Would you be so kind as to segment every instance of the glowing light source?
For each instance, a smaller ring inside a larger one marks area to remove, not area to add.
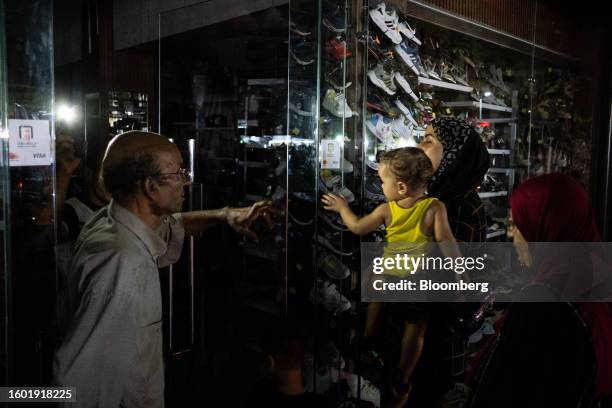
[[[58,104],[56,111],[56,120],[68,124],[72,123],[77,117],[77,110],[75,106],[71,106],[67,104]]]

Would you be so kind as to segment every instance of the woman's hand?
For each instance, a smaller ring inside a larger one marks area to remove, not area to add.
[[[335,212],[340,213],[343,208],[348,208],[348,204],[346,200],[342,197],[334,194],[324,194],[321,200],[323,204],[324,209]]]

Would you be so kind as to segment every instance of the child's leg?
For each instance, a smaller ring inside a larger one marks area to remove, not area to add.
[[[424,344],[424,339],[427,328],[427,320],[423,320],[412,323],[405,323],[405,326],[401,344],[399,367],[403,375],[403,383],[407,385],[412,375],[412,373],[422,353]]]
[[[381,308],[382,310],[383,303],[379,302],[373,302],[368,304],[365,327],[364,336],[366,338],[372,338],[374,335],[377,323],[379,319]]]

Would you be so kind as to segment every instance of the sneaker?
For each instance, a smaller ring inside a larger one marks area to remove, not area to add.
[[[399,29],[398,17],[395,10],[387,11],[385,3],[381,1],[375,8],[370,10],[369,13],[371,19],[388,38],[390,38],[393,43],[398,44],[402,41],[402,38]]]
[[[325,211],[318,211],[319,218],[326,222],[324,223],[334,230],[344,232],[348,231],[348,229],[343,223],[341,218],[338,214],[332,213]]]
[[[378,161],[372,160],[368,158],[366,163],[369,168],[375,171],[378,171],[379,165]]]
[[[311,46],[306,43],[305,41],[301,41],[293,47],[289,51],[292,58],[300,65],[306,66],[311,64],[315,62],[314,51]]]
[[[327,28],[332,31],[338,33],[343,33],[346,29],[346,21],[345,14],[339,11],[332,15],[325,15],[322,20],[322,24]]]
[[[393,95],[397,92],[397,88],[395,84],[393,79],[394,75],[393,72],[390,73],[385,70],[382,64],[378,63],[373,69],[369,70],[367,75],[373,84],[378,87],[384,90],[388,95]]]
[[[369,34],[361,41],[366,43],[369,52],[376,60],[383,61],[392,57],[394,53],[387,48],[383,46],[380,39],[378,35],[373,34]]]
[[[306,220],[307,219],[300,219],[296,216],[290,212],[288,214],[291,221],[292,222],[299,226],[308,226],[313,224],[315,219],[311,218]]]
[[[410,86],[408,82],[401,73],[397,72],[396,72],[394,77],[396,81],[404,91],[407,94],[414,99],[415,103],[419,99]]]
[[[382,184],[379,177],[372,175],[368,175],[366,179],[365,192],[366,197],[370,200],[376,202],[381,203],[386,201],[382,187]]]
[[[397,117],[399,115],[399,111],[395,107],[391,106],[390,101],[386,97],[374,92],[368,92],[368,96],[367,105],[368,109],[374,110],[379,112],[391,118]]]
[[[322,177],[322,182],[318,183],[321,189],[324,193],[330,193],[338,195],[343,197],[349,204],[355,201],[355,196],[347,187],[342,185],[342,176],[337,175],[330,177],[326,178]]]
[[[328,54],[329,54],[337,60],[341,61],[348,57],[352,56],[352,52],[348,49],[346,41],[340,36],[332,36],[327,40],[326,45],[326,50]]]
[[[290,110],[298,115],[303,116],[309,117],[313,116],[314,106],[314,97],[304,92],[299,92],[291,96],[292,102],[290,102]]]
[[[423,66],[428,75],[428,77],[441,81],[442,79],[440,75],[438,74],[437,69],[437,64],[432,61],[431,60],[426,58],[423,62]]]
[[[390,139],[391,133],[391,128],[392,124],[391,121],[379,113],[376,113],[366,122],[366,126],[369,131],[376,136],[377,139],[384,143],[388,143]]]
[[[350,86],[351,86],[352,82],[345,82],[345,76],[342,67],[342,63],[338,63],[336,67],[331,70],[326,72],[324,75],[326,82],[337,90],[342,91]]]
[[[421,75],[427,77],[429,77],[423,68],[421,62],[420,57],[416,48],[411,47],[404,41],[394,47],[396,52],[404,62],[417,76]]]
[[[353,252],[344,252],[340,249],[337,248],[332,245],[329,239],[325,236],[320,234],[316,234],[313,238],[318,244],[335,254],[342,257],[348,257],[353,255]]]
[[[422,44],[420,40],[415,35],[416,31],[405,21],[399,23],[398,27],[401,34],[405,35],[408,40],[411,40],[416,44],[420,46]]]
[[[331,279],[338,280],[342,280],[348,277],[351,273],[349,268],[345,266],[337,256],[326,251],[321,250],[319,256],[318,261],[318,265],[327,275]]]
[[[462,383],[455,383],[452,389],[449,390],[442,398],[444,402],[445,406],[455,408],[463,407],[467,402],[468,399],[471,392],[471,389]]]
[[[334,115],[334,116],[342,118],[349,118],[353,116],[357,116],[357,113],[352,111],[348,105],[345,98],[344,93],[339,91],[338,92],[331,88],[326,91],[326,94],[322,104],[322,106]]]
[[[415,147],[417,144],[413,136],[413,126],[403,115],[392,121],[391,131],[394,138],[398,139],[397,147]]]
[[[400,100],[402,99],[396,99],[394,102],[395,104],[405,116],[414,126],[418,126],[418,124],[414,117],[414,113]]]
[[[351,397],[362,399],[360,400],[371,402],[376,407],[380,407],[381,391],[373,383],[355,374],[348,372],[343,372],[340,377],[346,380],[348,384]]]
[[[298,35],[305,37],[311,35],[311,32],[299,26],[298,25],[295,21],[291,21],[290,24],[290,31]]]
[[[319,304],[328,311],[334,314],[341,313],[347,311],[351,308],[351,302],[337,290],[336,286],[328,281],[317,279],[314,284],[310,292],[309,298],[311,302]]]

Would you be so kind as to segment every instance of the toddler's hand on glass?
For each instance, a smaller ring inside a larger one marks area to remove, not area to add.
[[[343,197],[333,194],[324,194],[321,200],[323,204],[324,209],[331,211],[337,212],[339,213],[343,208],[348,207],[348,203]]]

